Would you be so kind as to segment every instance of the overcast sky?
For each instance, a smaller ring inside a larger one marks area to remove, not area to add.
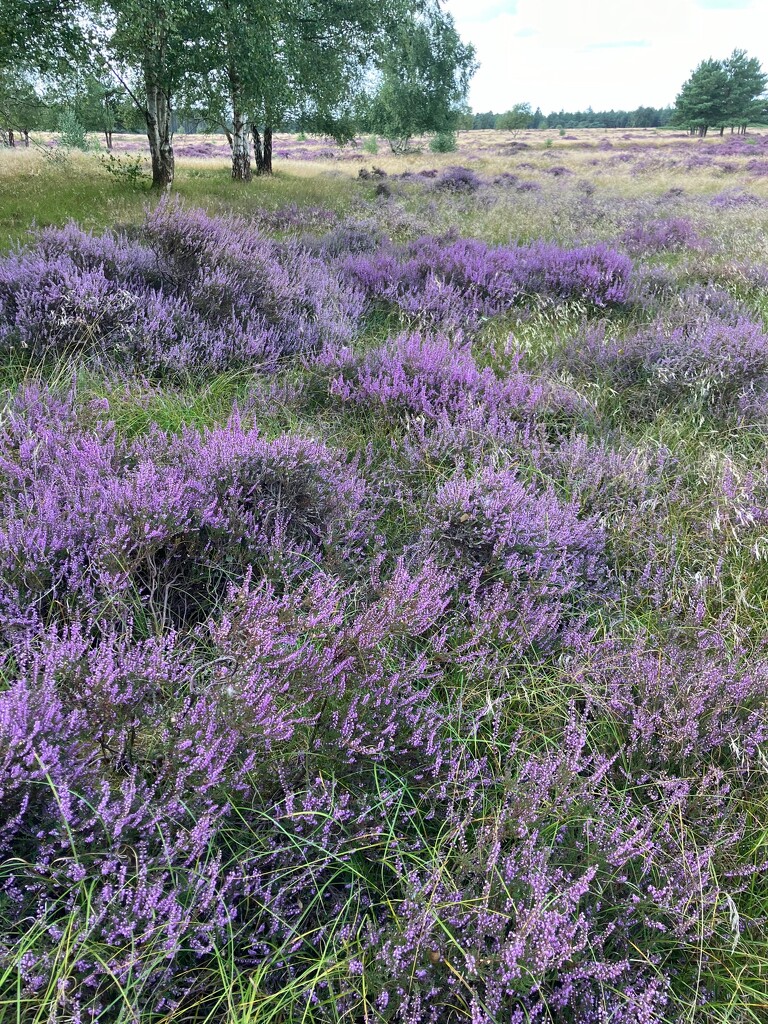
[[[678,89],[699,61],[707,57],[725,57],[737,46],[758,57],[768,71],[768,0],[446,0],[462,38],[474,43],[480,65],[471,87],[469,100],[474,111],[504,111],[517,102],[529,102],[546,113],[563,109],[633,109],[640,105],[661,106],[673,103]]]

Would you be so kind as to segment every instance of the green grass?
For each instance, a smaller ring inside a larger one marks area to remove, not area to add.
[[[99,230],[119,224],[140,222],[146,209],[160,199],[146,184],[132,185],[114,179],[101,167],[95,154],[78,154],[62,164],[47,162],[35,152],[16,161],[15,155],[3,154],[0,163],[0,250],[24,238],[31,227],[60,226],[73,219],[90,230]],[[174,192],[184,202],[203,207],[213,213],[229,212],[245,216],[258,209],[271,209],[291,204],[323,206],[343,211],[349,203],[353,184],[349,177],[326,175],[315,176],[279,170],[273,177],[255,179],[247,185],[233,184],[227,166],[218,162],[179,160]]]

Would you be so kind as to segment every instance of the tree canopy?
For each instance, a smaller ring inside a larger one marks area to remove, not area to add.
[[[677,97],[672,122],[704,137],[711,128],[718,128],[722,133],[727,126],[745,131],[749,123],[763,118],[766,110],[765,90],[768,79],[757,59],[748,57],[745,51],[736,49],[726,60],[706,59],[697,66],[682,87]]]
[[[377,88],[367,99],[364,117],[366,127],[386,137],[394,151],[405,151],[414,136],[428,132],[451,132],[456,128],[467,92],[469,81],[476,68],[474,48],[460,39],[451,16],[435,4],[397,25],[395,33],[379,51]]]

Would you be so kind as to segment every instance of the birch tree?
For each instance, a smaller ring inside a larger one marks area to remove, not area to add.
[[[198,75],[195,108],[205,119],[224,128],[232,148],[232,179],[246,181],[252,176],[251,143],[256,174],[271,174],[273,133],[289,123],[299,123],[308,130],[320,131],[344,142],[354,134],[353,108],[383,36],[395,26],[409,8],[408,0],[386,4],[373,0],[215,0],[209,6],[208,54],[205,60],[212,70]]]
[[[206,20],[203,5],[195,0],[110,0],[109,5],[113,19],[110,35],[104,49],[105,63],[128,93],[140,112],[145,123],[151,158],[153,188],[169,190],[174,180],[175,166],[173,147],[173,106],[186,78],[198,68],[204,48],[202,44]]]

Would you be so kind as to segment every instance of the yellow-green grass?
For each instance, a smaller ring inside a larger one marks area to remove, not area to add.
[[[360,167],[380,167],[389,175],[463,164],[490,178],[506,172],[518,175],[520,181],[542,182],[549,199],[568,194],[576,180],[593,184],[599,194],[616,200],[659,197],[673,188],[683,188],[689,197],[708,197],[727,188],[743,188],[768,200],[768,179],[747,172],[750,156],[728,157],[729,172],[716,166],[692,169],[670,165],[670,149],[717,154],[724,140],[717,137],[701,141],[655,130],[615,131],[592,129],[569,133],[575,139],[562,139],[557,132],[474,132],[460,133],[457,152],[438,155],[423,147],[413,154],[393,155],[383,144],[376,155],[358,151],[353,159],[288,160],[275,157],[275,176],[241,184],[231,182],[226,147],[218,140],[221,156],[206,158],[178,157],[174,191],[180,198],[215,212],[230,211],[246,215],[257,209],[279,207],[293,203],[324,206],[339,210],[376,202],[374,186],[356,181]],[[0,246],[23,238],[28,229],[75,220],[94,230],[115,223],[140,219],[146,206],[156,201],[145,184],[130,184],[109,174],[102,163],[103,152],[73,153],[57,160],[42,136],[28,149],[0,150]],[[555,209],[512,191],[504,209],[467,203],[459,225],[461,231],[501,242],[513,237],[558,237],[562,242],[584,229],[577,210]],[[768,216],[749,211],[729,217],[729,232],[739,235],[742,225],[756,226],[765,238]],[[116,138],[116,154],[131,159],[137,154],[121,150],[121,145],[144,145],[140,136]],[[570,172],[567,179],[552,178],[545,172],[553,166],[563,166]],[[192,141],[206,141],[204,135],[177,138],[179,150]],[[511,144],[527,146],[506,155],[498,149]],[[634,158],[625,164],[614,159],[623,152]],[[613,149],[596,148],[607,139]],[[639,171],[637,159],[646,161]]]

